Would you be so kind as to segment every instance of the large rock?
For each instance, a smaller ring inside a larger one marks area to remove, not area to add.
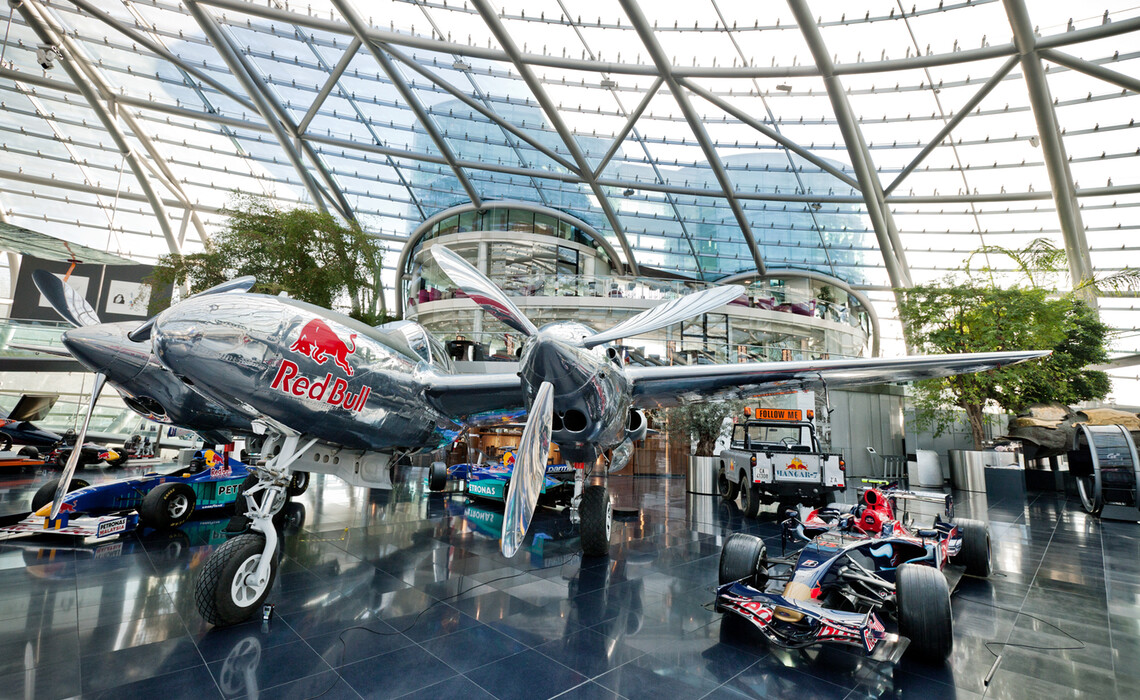
[[[1008,439],[1021,441],[1026,460],[1039,459],[1066,454],[1073,444],[1078,424],[1098,425],[1122,425],[1132,433],[1134,439],[1140,436],[1140,418],[1135,414],[1114,409],[1099,408],[1082,411],[1073,411],[1067,407],[1057,404],[1031,406],[1009,422]]]

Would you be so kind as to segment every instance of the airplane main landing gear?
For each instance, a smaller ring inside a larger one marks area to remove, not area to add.
[[[298,450],[299,435],[285,435],[280,451],[264,466],[257,469],[257,483],[244,490],[243,496],[246,500],[246,515],[250,520],[249,532],[233,537],[215,551],[207,561],[195,584],[195,599],[199,612],[206,621],[216,626],[227,626],[242,622],[259,610],[269,593],[276,575],[278,534],[273,524],[273,517],[286,502],[288,490],[296,487],[291,464],[315,443],[315,438]],[[266,447],[271,448],[272,440],[266,440]]]
[[[585,486],[587,476],[584,463],[575,463],[575,482],[574,495],[571,501],[570,516],[571,522],[579,524],[582,549],[585,556],[604,556],[608,554],[612,530],[613,510],[607,487],[602,485]]]

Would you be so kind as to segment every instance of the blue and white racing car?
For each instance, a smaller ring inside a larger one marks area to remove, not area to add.
[[[208,449],[197,452],[190,466],[178,468],[166,474],[152,473],[92,486],[80,479],[72,479],[56,519],[50,519],[51,504],[58,486],[58,478],[45,483],[32,498],[33,512],[17,523],[0,528],[0,532],[21,533],[54,533],[101,539],[143,527],[162,529],[182,526],[196,512],[216,511],[233,505],[244,492],[243,484],[251,475],[251,470],[242,462]],[[300,495],[308,486],[308,473],[296,472],[288,495]]]
[[[716,606],[719,611],[731,612],[751,623],[770,642],[788,648],[801,648],[822,643],[837,643],[856,647],[876,659],[897,661],[908,647],[925,660],[940,662],[948,658],[953,642],[950,592],[964,573],[981,576],[990,574],[990,536],[987,524],[973,520],[952,520],[950,498],[871,488],[864,490],[860,505],[816,509],[784,522],[785,535],[808,541],[795,556],[769,559],[763,540],[740,532],[729,537],[721,550]],[[911,529],[894,515],[899,500],[921,500],[945,503],[947,520],[938,515],[929,529]],[[887,629],[893,623],[898,633]]]
[[[456,465],[452,467],[466,479],[466,489],[469,496],[503,502],[506,498],[513,472],[516,447],[506,447],[500,452],[499,461],[491,463],[473,463]],[[541,504],[554,506],[568,503],[573,493],[573,482],[574,468],[567,464],[549,464],[547,468],[539,498]]]

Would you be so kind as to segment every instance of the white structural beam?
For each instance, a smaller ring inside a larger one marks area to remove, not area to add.
[[[493,9],[486,0],[473,0],[473,4],[516,68],[538,102],[576,164],[579,176],[590,188],[621,245],[627,260],[627,265],[634,274],[639,274],[639,267],[622,225],[605,191],[594,177],[591,169],[573,134],[564,121],[556,106],[546,92],[544,87],[529,65],[518,60],[523,55]]]
[[[158,194],[139,156],[132,148],[116,117],[108,110],[96,88],[92,85],[88,75],[79,64],[82,58],[68,51],[65,32],[39,3],[26,0],[15,8],[45,44],[63,48],[63,54],[60,63],[77,89],[97,116],[127,163],[155,214],[157,223],[171,253],[181,253],[181,247],[164,204]]]
[[[298,134],[303,135],[325,101],[340,79],[362,45],[361,40],[354,36],[341,58],[332,69],[328,77],[297,126]]]
[[[414,113],[420,125],[438,149],[472,202],[478,205],[482,201],[480,195],[467,175],[459,164],[449,145],[421,102],[388,56],[372,42],[367,40],[367,26],[356,12],[343,0],[331,0],[334,6],[346,20],[354,36],[360,39],[400,94],[404,101]]]
[[[805,0],[787,0],[822,77],[865,201],[891,283],[896,288],[911,287],[912,283],[901,243],[868,149],[841,82],[813,15]]]
[[[1051,93],[1038,52],[1038,40],[1023,0],[1003,0],[1020,57],[1023,74],[1036,124],[1055,205],[1065,245],[1073,289],[1084,289],[1082,296],[1091,306],[1096,307],[1095,293],[1090,285],[1094,277],[1084,225],[1076,195],[1071,171],[1053,105]]]
[[[669,88],[685,119],[697,140],[717,180],[733,214],[736,219],[742,235],[752,255],[758,273],[764,274],[766,268],[747,215],[741,203],[735,196],[735,189],[705,127],[702,119],[693,106],[685,90],[672,72],[672,65],[636,0],[621,0],[620,4],[657,67],[665,83]]]

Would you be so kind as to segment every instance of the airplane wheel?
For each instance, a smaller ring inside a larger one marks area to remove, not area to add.
[[[612,528],[612,507],[606,487],[597,485],[587,487],[583,492],[579,508],[581,540],[583,554],[587,556],[603,556],[609,553],[609,545]]]
[[[195,493],[190,486],[180,483],[165,483],[158,486],[147,493],[139,507],[140,520],[144,525],[157,529],[178,527],[188,521],[194,510],[196,499]]]
[[[958,555],[953,558],[953,563],[965,565],[967,574],[982,577],[987,577],[992,573],[991,560],[991,541],[989,525],[981,521],[970,519],[957,519],[954,523],[959,530],[962,541],[962,547]]]
[[[305,492],[309,486],[310,476],[309,472],[302,471],[298,471],[293,474],[290,484],[287,488],[287,495],[291,497],[299,496]]]
[[[447,480],[447,466],[445,462],[440,461],[436,461],[431,464],[429,471],[429,489],[434,492],[438,492],[442,491],[446,488]]]
[[[759,490],[748,484],[742,484],[740,490],[741,509],[748,518],[756,518],[759,511],[761,500]]]
[[[768,579],[767,569],[766,546],[761,538],[743,533],[734,533],[726,541],[722,548],[719,565],[719,584],[741,581],[753,587],[762,587]]]
[[[268,595],[274,581],[277,569],[277,558],[272,556],[269,575],[263,584],[257,585],[253,578],[264,554],[265,542],[264,536],[258,533],[246,533],[230,539],[218,548],[207,561],[195,585],[195,599],[200,614],[210,624],[220,627],[239,623],[247,619],[258,610]]]
[[[897,569],[896,587],[899,634],[910,639],[910,648],[926,661],[938,663],[945,661],[953,648],[953,628],[949,590],[945,577],[937,568],[917,564],[904,564]]]
[[[736,499],[740,489],[740,485],[728,479],[726,472],[723,467],[718,472],[717,482],[719,495],[726,501],[730,502]]]
[[[34,495],[31,502],[31,508],[33,512],[52,502],[60,480],[57,478],[48,481],[40,487]],[[69,484],[68,493],[87,487],[89,484],[85,480],[73,478]]]

